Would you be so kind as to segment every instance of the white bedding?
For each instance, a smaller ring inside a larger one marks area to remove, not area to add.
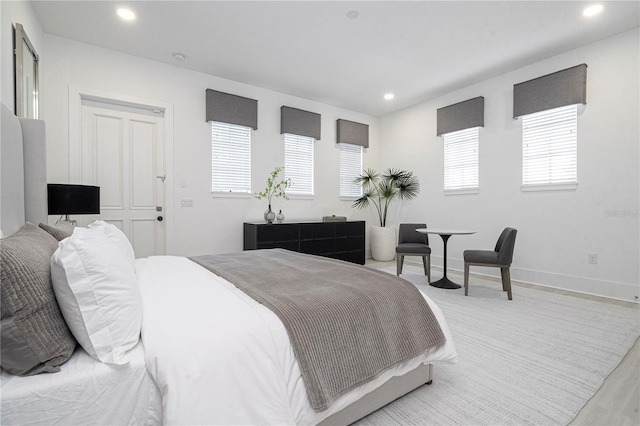
[[[129,352],[131,363],[121,366],[115,366],[97,362],[78,346],[70,360],[61,366],[61,372],[24,377],[13,376],[3,371],[1,375],[1,412],[0,425],[11,425],[153,425],[162,424],[162,404],[159,393],[151,377],[147,372],[144,360],[144,351],[141,342]]]
[[[135,261],[144,304],[142,332],[147,367],[162,394],[164,423],[170,424],[315,424],[386,382],[389,378],[406,373],[422,363],[455,361],[456,353],[451,334],[440,309],[425,295],[427,301],[438,319],[447,338],[445,345],[434,348],[424,355],[386,372],[375,380],[343,396],[324,412],[317,413],[310,407],[297,363],[285,329],[277,316],[226,281],[185,258],[168,256],[156,256]]]

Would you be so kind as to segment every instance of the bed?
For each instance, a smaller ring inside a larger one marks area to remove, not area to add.
[[[423,384],[432,382],[434,363],[455,362],[456,354],[451,335],[441,310],[423,294],[447,341],[381,371],[375,377],[332,398],[322,410],[312,407],[303,378],[308,368],[301,368],[287,328],[280,317],[226,279],[187,258],[174,256],[155,256],[133,261],[132,266],[138,285],[142,318],[139,327],[122,331],[130,336],[126,349],[106,362],[98,362],[100,348],[87,348],[81,338],[67,361],[55,372],[21,377],[2,371],[1,424],[349,424]],[[7,236],[19,230],[25,222],[46,223],[46,173],[43,123],[36,120],[19,120],[2,105],[2,232]],[[67,315],[67,302],[56,286],[56,296],[67,323],[72,330],[74,319]],[[131,286],[121,289],[116,287],[108,297],[129,291]],[[96,233],[89,228],[74,231],[74,235]],[[71,237],[58,244],[70,244]]]

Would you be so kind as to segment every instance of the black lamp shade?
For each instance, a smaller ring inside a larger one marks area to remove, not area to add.
[[[61,184],[47,184],[48,196],[48,215],[91,214],[100,214],[100,188],[96,186]]]

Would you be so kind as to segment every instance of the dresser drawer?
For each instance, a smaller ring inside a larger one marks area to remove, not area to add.
[[[299,237],[299,228],[297,224],[270,224],[272,225],[259,226],[257,230],[257,239],[259,243],[270,242],[298,241]]]
[[[333,238],[335,237],[335,228],[333,223],[314,223],[308,224],[300,224],[300,239],[303,240],[310,239]]]
[[[300,252],[305,253],[311,254],[322,255],[330,254],[335,252],[336,242],[334,239],[320,239],[316,240],[300,240]]]
[[[364,222],[341,222],[339,223],[335,223],[335,231],[336,237],[351,236],[359,236],[364,237],[365,231]]]

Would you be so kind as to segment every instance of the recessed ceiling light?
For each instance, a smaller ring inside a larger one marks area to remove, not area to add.
[[[346,13],[346,16],[350,19],[354,19],[358,18],[359,14],[360,13],[356,10],[351,10]]]
[[[386,100],[390,100],[394,99],[395,95],[392,93],[387,93],[384,95],[384,99]]]
[[[176,61],[184,61],[186,57],[187,56],[181,53],[175,53],[174,52],[173,57]]]
[[[117,11],[118,16],[122,19],[127,21],[131,21],[136,19],[136,15],[135,14],[132,10],[125,8],[119,8]]]
[[[590,17],[599,14],[603,9],[604,8],[602,4],[596,4],[598,5],[593,5],[586,8],[583,12],[583,16]]]

